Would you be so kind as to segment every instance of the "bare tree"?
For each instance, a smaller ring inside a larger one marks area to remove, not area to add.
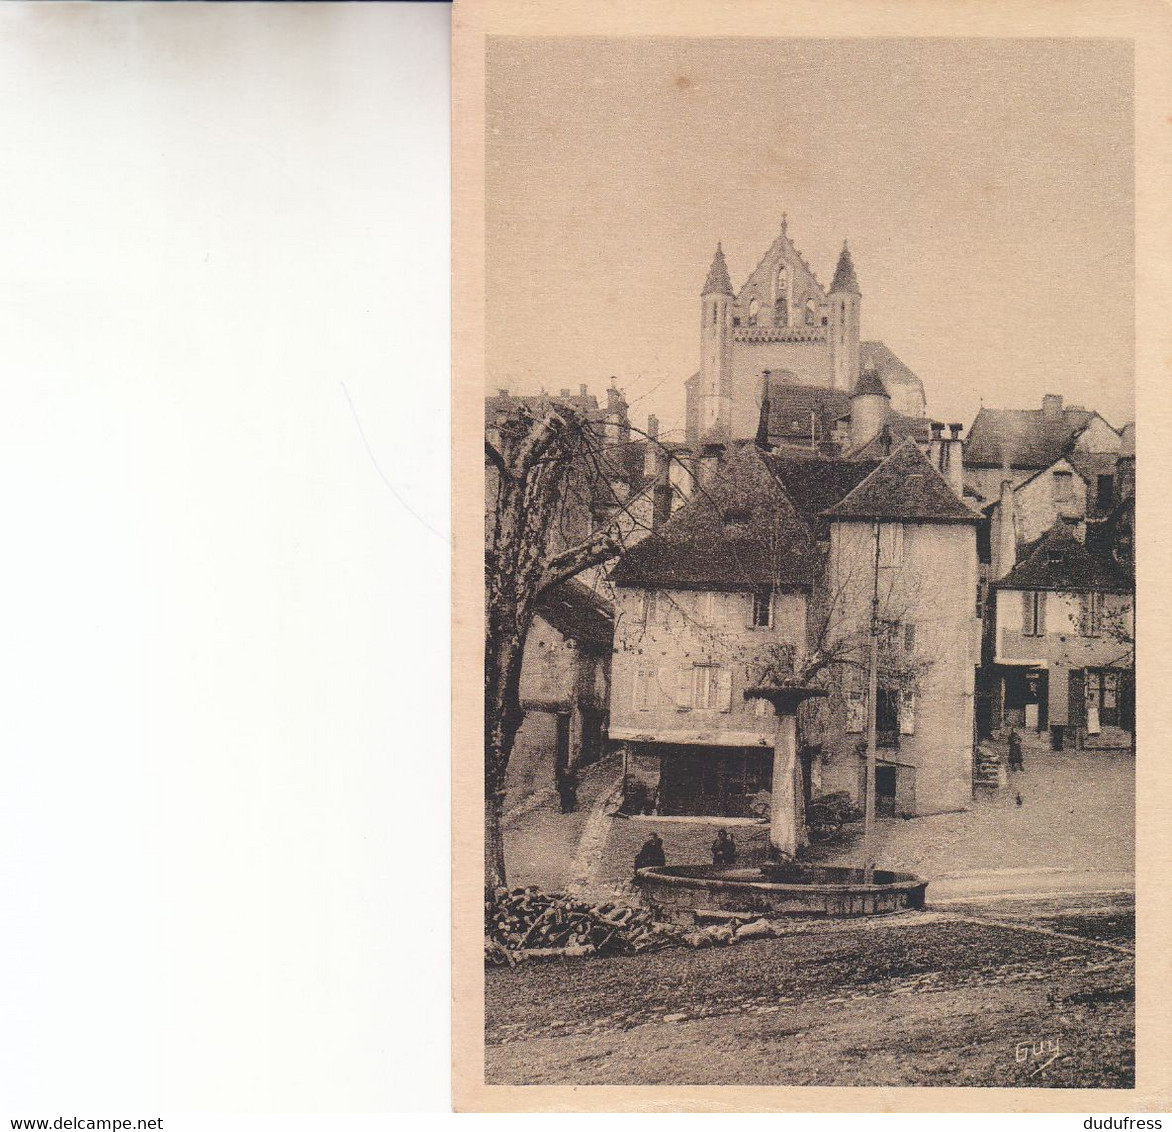
[[[485,883],[490,889],[507,883],[502,823],[506,774],[515,739],[524,717],[520,694],[522,663],[527,636],[540,598],[550,589],[616,557],[644,524],[634,513],[635,496],[626,494],[615,473],[615,460],[623,445],[606,436],[605,427],[568,403],[544,399],[531,404],[522,403],[497,420],[485,444],[488,509],[486,520],[485,732]]]

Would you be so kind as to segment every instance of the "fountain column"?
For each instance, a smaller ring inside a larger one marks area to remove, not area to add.
[[[797,749],[796,714],[801,703],[808,698],[827,696],[826,690],[797,683],[752,686],[744,691],[745,699],[758,698],[768,700],[774,707],[776,715],[771,802],[770,843],[783,858],[795,859],[799,850],[807,844],[805,828],[802,783]]]
[[[796,859],[797,851],[806,844],[802,814],[802,790],[798,774],[796,731],[796,713],[782,713],[779,707],[776,718],[772,780],[770,838],[771,845],[783,858]]]

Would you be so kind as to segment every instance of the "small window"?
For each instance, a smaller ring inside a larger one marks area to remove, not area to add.
[[[752,327],[757,325],[758,314],[760,305],[758,299],[754,298],[750,301],[748,312],[748,325]]]
[[[710,665],[697,665],[692,668],[691,677],[691,707],[696,710],[711,710],[728,711],[731,705],[731,673],[726,669]]]
[[[759,628],[769,628],[772,624],[772,610],[773,604],[771,591],[767,590],[754,592],[753,597],[752,626]]]
[[[1073,499],[1073,474],[1068,471],[1056,471],[1052,473],[1053,497],[1056,502],[1065,502]]]
[[[647,668],[636,669],[634,684],[634,711],[648,711],[657,706],[656,691],[656,670]]]
[[[775,304],[774,320],[777,327],[787,327],[789,320],[789,312],[788,303],[785,298],[778,298]]]
[[[740,508],[732,508],[724,510],[723,521],[725,527],[742,527],[748,525],[750,521],[750,514],[748,510]]]
[[[805,305],[805,314],[804,321],[807,326],[812,326],[816,325],[817,313],[815,302],[812,298],[807,298]]]
[[[734,316],[732,320],[732,324],[734,328],[740,327],[741,323],[740,317]]]
[[[1045,605],[1046,593],[1042,591],[1024,591],[1023,596],[1023,635],[1035,637],[1044,636],[1046,632],[1045,625]]]
[[[896,567],[902,564],[904,536],[904,525],[899,523],[880,523],[879,528],[879,567]]]

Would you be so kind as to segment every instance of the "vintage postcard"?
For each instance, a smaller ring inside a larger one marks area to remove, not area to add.
[[[1171,379],[1169,157],[1172,122],[1172,10],[1166,4],[760,4],[533,5],[466,1],[455,10],[455,1051],[457,1106],[464,1109],[1160,1110],[1169,1100],[1166,962],[1169,768],[1159,754],[1166,715],[1158,674],[1168,662],[1159,588],[1165,385]]]

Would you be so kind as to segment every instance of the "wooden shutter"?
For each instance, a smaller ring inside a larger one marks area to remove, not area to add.
[[[901,694],[900,707],[900,735],[913,735],[915,731],[915,707],[916,699],[915,692],[910,690],[903,690]]]
[[[647,672],[641,668],[635,671],[633,693],[633,709],[639,711],[647,709]]]
[[[1074,727],[1086,726],[1085,670],[1080,669],[1070,669],[1068,683],[1068,725]]]
[[[723,712],[731,711],[731,671],[725,667],[714,670],[713,675],[716,681],[714,707]]]
[[[1046,636],[1046,591],[1038,591],[1036,596],[1037,598],[1037,636]]]
[[[846,698],[847,715],[846,726],[847,733],[861,733],[866,727],[866,695],[862,692],[848,692]]]
[[[905,651],[912,652],[915,647],[915,632],[916,628],[915,623],[907,622],[904,626],[904,645]]]
[[[1022,633],[1026,636],[1032,636],[1035,632],[1034,611],[1036,594],[1032,591],[1025,591],[1021,593],[1022,607]]]
[[[686,710],[690,708],[692,703],[692,690],[693,668],[689,666],[680,669],[677,674],[676,701],[677,709]]]

